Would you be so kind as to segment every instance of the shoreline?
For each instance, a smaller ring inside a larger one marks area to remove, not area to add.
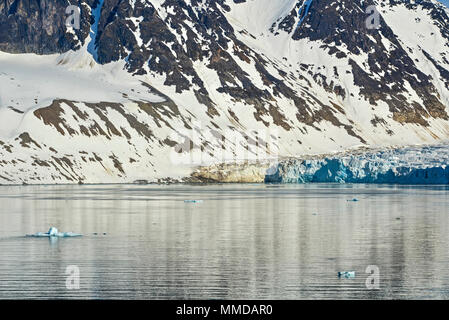
[[[72,183],[0,183],[0,187],[5,186],[53,186],[94,185],[198,185],[223,184],[273,184],[265,181],[266,177],[270,175],[270,170],[275,170],[280,164],[304,161],[316,161],[328,159],[375,154],[375,153],[404,151],[416,149],[449,147],[449,141],[445,141],[437,144],[418,144],[402,146],[389,146],[385,147],[373,146],[361,146],[341,152],[326,153],[316,155],[314,154],[306,154],[295,157],[283,157],[268,159],[231,161],[194,167],[188,176],[174,178],[169,176],[161,178],[151,179],[136,179],[132,181],[114,182],[94,182],[90,183],[81,181]]]

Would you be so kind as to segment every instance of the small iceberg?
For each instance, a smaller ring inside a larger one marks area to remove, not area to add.
[[[59,232],[57,228],[53,227],[50,227],[49,231],[45,233],[41,232],[36,233],[31,235],[27,235],[27,237],[46,237],[50,238],[55,237],[61,238],[70,237],[79,237],[83,235],[71,232]]]
[[[185,203],[203,203],[203,200],[184,200]]]
[[[338,272],[338,277],[341,278],[349,279],[351,278],[355,278],[355,271],[346,271],[342,272]]]

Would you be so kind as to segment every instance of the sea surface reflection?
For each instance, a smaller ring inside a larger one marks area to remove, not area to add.
[[[109,299],[394,299],[449,299],[449,186],[391,186],[326,184],[294,185],[190,185],[161,186],[107,185],[61,186],[0,186],[0,299],[53,298]],[[82,238],[42,239],[23,237],[27,234],[48,230],[49,226],[56,226],[59,230],[83,233]],[[369,275],[365,272],[367,265],[377,265],[380,270],[380,290],[367,290],[365,283]],[[80,290],[66,289],[66,267],[73,265],[80,269]],[[337,271],[356,271],[356,279],[338,279]],[[203,200],[203,203],[184,203],[192,199]],[[355,198],[360,201],[347,201]]]

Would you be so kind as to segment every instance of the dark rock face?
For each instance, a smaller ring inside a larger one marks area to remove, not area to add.
[[[79,48],[88,35],[90,27],[90,8],[96,0],[78,1],[72,0],[3,0],[0,3],[0,50],[13,53],[36,53],[40,54],[61,53],[73,49]],[[81,11],[81,29],[75,31],[75,35],[66,32],[65,22],[68,16],[65,12],[68,5],[80,5]]]

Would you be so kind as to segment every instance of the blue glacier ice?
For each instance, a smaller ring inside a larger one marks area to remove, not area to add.
[[[265,177],[266,183],[343,183],[365,183],[388,184],[449,184],[449,146],[438,146],[413,147],[376,151],[371,151],[308,159],[294,159],[282,161],[276,164]]]
[[[348,279],[355,278],[356,274],[355,271],[345,271],[343,272],[338,272],[338,276],[339,278],[343,278]]]

